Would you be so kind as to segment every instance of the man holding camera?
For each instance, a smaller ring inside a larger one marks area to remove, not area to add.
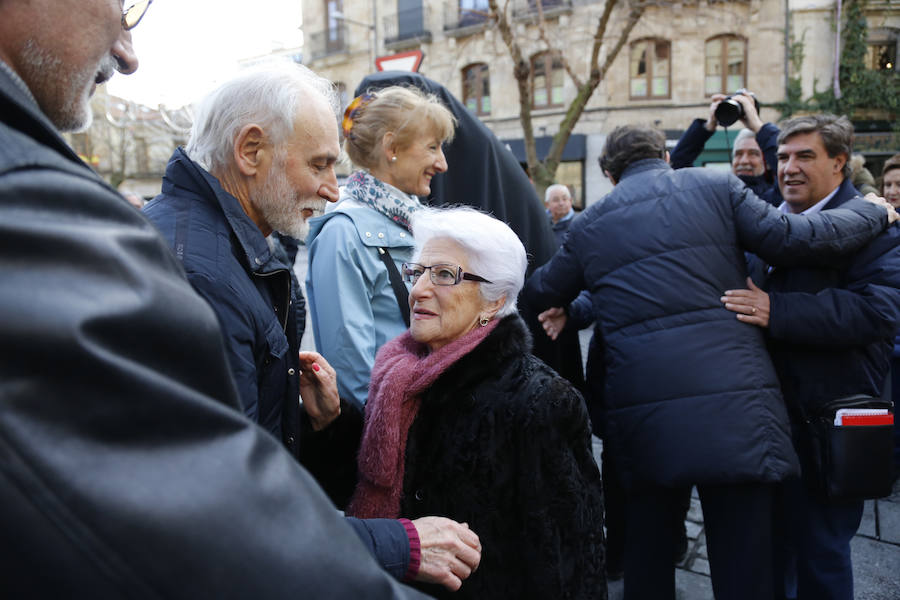
[[[692,166],[719,124],[729,126],[739,120],[746,126],[736,136],[732,151],[732,171],[757,195],[776,206],[782,202],[774,177],[776,169],[776,140],[779,130],[771,123],[764,123],[759,116],[758,103],[754,94],[746,90],[739,90],[730,97],[722,94],[713,94],[707,120],[696,119],[682,136],[671,154],[671,166],[676,169]]]

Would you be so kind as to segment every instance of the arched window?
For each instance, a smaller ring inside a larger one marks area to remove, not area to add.
[[[562,106],[563,102],[563,93],[564,75],[562,61],[559,55],[549,52],[545,52],[532,57],[533,86],[533,108],[542,108]]]
[[[739,89],[747,87],[747,44],[744,38],[731,34],[725,34],[710,39],[706,42],[705,51],[705,95],[711,95],[717,93],[730,94]]]
[[[670,41],[661,39],[644,39],[633,42],[630,49],[630,68],[629,81],[631,98],[667,98],[671,97],[670,84],[670,72],[671,68],[670,51]]]
[[[468,109],[477,115],[489,115],[491,112],[489,69],[487,65],[483,63],[475,63],[462,69],[463,99],[464,103]]]

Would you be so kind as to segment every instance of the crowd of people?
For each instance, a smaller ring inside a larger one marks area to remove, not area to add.
[[[576,215],[566,185],[546,189],[547,213],[512,154],[441,85],[415,74],[369,76],[342,115],[332,82],[294,63],[274,62],[247,70],[220,85],[198,105],[187,146],[173,151],[158,196],[147,202],[119,194],[82,162],[59,134],[89,124],[94,86],[139,67],[130,34],[151,4],[88,0],[64,14],[48,1],[0,3],[0,252],[3,362],[0,380],[0,497],[5,546],[0,588],[13,597],[89,595],[93,597],[607,598],[607,579],[623,575],[626,599],[675,599],[674,565],[683,548],[685,500],[696,485],[703,509],[713,589],[718,599],[853,598],[850,540],[861,523],[862,499],[834,502],[819,493],[805,421],[837,397],[859,394],[882,400],[897,392],[900,344],[900,154],[886,161],[878,192],[863,198],[851,180],[852,126],[846,118],[823,114],[764,124],[750,95],[737,95],[746,128],[734,141],[733,173],[690,167],[716,127],[714,95],[709,118],[695,121],[670,157],[657,128],[622,125],[609,133],[598,165],[615,186],[603,200]],[[292,247],[309,245],[308,305],[294,274]],[[355,171],[340,188],[335,173],[342,140]],[[594,333],[584,374],[577,333],[592,323]],[[305,321],[310,321],[318,351],[299,351]],[[602,477],[592,451],[592,432],[603,439]]]

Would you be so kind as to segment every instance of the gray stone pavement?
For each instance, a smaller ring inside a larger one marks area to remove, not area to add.
[[[900,479],[894,485],[892,496],[865,504],[863,517],[859,530],[851,543],[854,577],[854,600],[900,600]],[[678,600],[713,600],[700,503],[696,489],[694,489],[686,524],[689,546],[686,558],[676,569],[676,590]],[[609,600],[621,600],[624,596],[623,581],[609,582]],[[580,332],[583,359],[586,360],[591,330],[587,329]],[[595,457],[599,464],[602,441],[593,437]]]

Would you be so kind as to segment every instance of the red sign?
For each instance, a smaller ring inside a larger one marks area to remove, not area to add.
[[[389,71],[393,70],[400,71],[417,72],[425,55],[422,50],[412,50],[388,56],[378,57],[374,60],[378,71]]]

